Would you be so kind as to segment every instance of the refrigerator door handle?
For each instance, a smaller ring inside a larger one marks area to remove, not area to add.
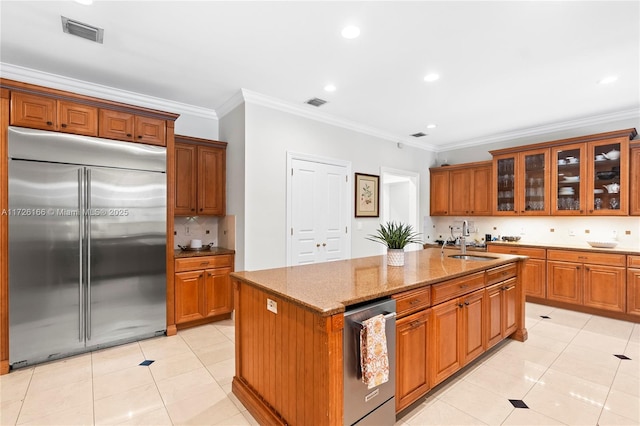
[[[85,200],[86,210],[84,213],[85,218],[86,240],[86,271],[87,298],[86,309],[87,314],[86,321],[86,334],[87,340],[91,340],[91,262],[91,187],[91,169],[85,169],[86,176],[85,183]]]
[[[84,186],[83,169],[79,167],[78,172],[78,218],[79,236],[78,240],[79,250],[79,271],[78,280],[79,302],[79,340],[80,342],[84,341],[84,298],[83,281],[84,283],[83,274],[83,254],[84,224],[83,214],[84,208]]]

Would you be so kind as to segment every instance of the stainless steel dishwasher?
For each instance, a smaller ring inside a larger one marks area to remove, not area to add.
[[[395,424],[395,418],[396,322],[396,301],[391,299],[386,299],[348,309],[345,313],[344,331],[343,335],[344,343],[343,371],[344,377],[344,425],[372,425],[379,426]],[[361,322],[382,313],[385,317],[385,329],[389,366],[389,381],[370,390],[362,380],[362,374],[360,360],[361,355],[360,342],[360,331],[363,326]]]

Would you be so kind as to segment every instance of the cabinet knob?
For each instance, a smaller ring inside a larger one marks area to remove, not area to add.
[[[459,308],[463,308],[464,305],[461,303],[459,304],[458,305]]]
[[[47,121],[46,124],[50,126],[54,124],[50,121]]]
[[[200,273],[199,278],[202,278],[203,276],[203,274],[201,274]]]
[[[144,137],[142,135],[138,135],[138,139],[142,139]]]
[[[193,209],[192,207],[191,211],[195,211],[194,207]]]
[[[464,304],[466,306],[468,306],[470,303],[467,301],[465,301]]]
[[[461,288],[459,289],[464,289],[468,287],[468,285],[464,284],[463,284],[459,286]]]
[[[420,299],[418,298],[416,298],[412,300],[408,303],[411,305],[414,305],[420,302]]]
[[[66,123],[62,123],[61,126],[62,128],[66,128],[67,126],[67,124]]]
[[[418,320],[414,320],[416,321],[412,321],[409,326],[411,327],[409,328],[415,328],[421,324],[422,323]]]
[[[131,137],[133,135],[129,133],[126,134],[127,137]]]

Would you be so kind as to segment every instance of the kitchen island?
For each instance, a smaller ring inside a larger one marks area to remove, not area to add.
[[[524,321],[524,294],[519,280],[526,257],[496,254],[485,260],[463,260],[451,258],[449,250],[443,256],[437,248],[406,253],[405,267],[386,267],[386,255],[325,263],[232,274],[236,315],[236,371],[233,381],[233,392],[261,424],[297,424],[334,425],[343,424],[343,338],[344,312],[348,307],[384,298],[395,298],[398,302],[398,318],[422,315],[429,318],[429,344],[421,349],[432,373],[425,386],[412,391],[412,397],[420,396],[488,348],[490,332],[498,324],[498,341],[508,336],[524,342],[527,337]],[[462,312],[466,302],[462,299],[470,294],[479,295],[480,316],[463,317],[454,310],[453,323],[439,317],[439,309],[450,305]],[[481,334],[481,351],[466,358],[462,347],[471,329]],[[487,292],[496,286],[500,300],[509,301],[495,305]],[[449,356],[453,340],[455,362],[441,362],[443,356]],[[468,329],[450,328],[450,324],[469,325],[469,321],[474,323]],[[404,374],[398,374],[397,392],[401,391]],[[400,353],[397,364],[397,371],[403,370],[403,357]],[[435,342],[442,342],[446,347],[440,352]],[[411,366],[419,371],[421,366]],[[497,317],[493,307],[499,310]],[[503,327],[508,321],[511,327]]]

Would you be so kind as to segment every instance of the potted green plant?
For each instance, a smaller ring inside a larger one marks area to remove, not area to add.
[[[366,239],[383,244],[387,246],[387,264],[390,266],[404,266],[404,247],[411,243],[416,243],[421,244],[422,242],[419,237],[420,233],[415,233],[411,225],[401,223],[397,223],[392,221],[385,224],[380,224],[380,228],[376,230],[376,234],[370,235]]]

